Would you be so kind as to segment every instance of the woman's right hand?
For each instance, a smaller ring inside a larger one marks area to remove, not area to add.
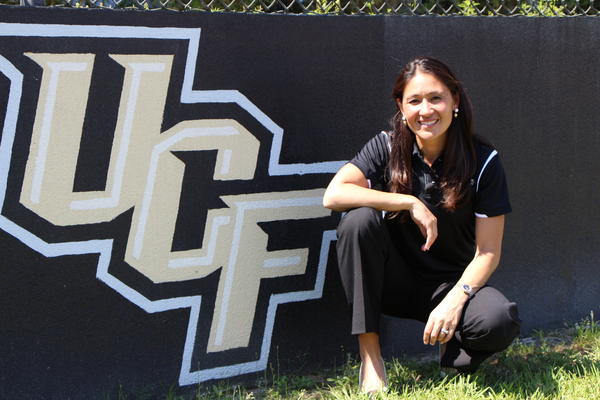
[[[378,210],[393,211],[409,210],[412,220],[416,223],[426,240],[421,247],[421,251],[427,251],[437,238],[437,219],[425,205],[417,198],[411,195],[386,192],[370,189],[368,181],[364,174],[355,165],[348,163],[338,171],[328,186],[323,199],[323,205],[327,208],[337,211],[345,211],[352,208],[361,207],[370,207]]]
[[[426,241],[421,247],[421,251],[428,251],[436,239],[438,234],[437,225],[437,219],[425,205],[418,199],[414,197],[414,201],[412,205],[409,209],[410,216],[419,228]]]

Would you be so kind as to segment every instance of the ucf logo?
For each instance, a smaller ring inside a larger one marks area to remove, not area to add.
[[[181,368],[180,384],[189,384],[261,370],[267,366],[271,334],[278,304],[320,297],[332,232],[321,229],[320,248],[297,247],[269,249],[270,238],[263,225],[280,221],[318,221],[331,215],[321,206],[322,188],[274,187],[278,190],[252,188],[260,173],[261,155],[269,154],[267,177],[335,172],[339,162],[308,164],[279,164],[279,155],[283,131],[238,91],[193,91],[192,86],[200,29],[2,24],[2,35],[85,38],[132,38],[188,42],[182,82],[172,82],[175,54],[106,53],[103,61],[121,68],[122,78],[114,128],[106,154],[104,187],[93,190],[74,190],[80,160],[85,137],[84,126],[97,57],[94,53],[25,51],[20,55],[38,70],[39,87],[31,131],[31,138],[20,188],[3,187],[5,194],[17,189],[19,204],[58,229],[108,224],[131,211],[128,234],[116,235],[122,237],[85,239],[74,237],[69,242],[51,243],[40,238],[45,232],[20,227],[18,219],[3,215],[0,222],[3,229],[47,257],[71,254],[99,253],[97,278],[149,313],[190,307],[190,317]],[[181,84],[181,104],[232,103],[245,110],[273,137],[271,148],[263,150],[268,144],[235,118],[210,118],[181,120],[164,130],[164,114],[169,90]],[[125,265],[157,285],[198,280],[218,276],[213,292],[214,308],[200,312],[203,294],[150,299],[143,291],[112,272],[114,264]],[[213,197],[212,206],[204,208],[190,230],[198,235],[195,245],[175,246],[175,239],[182,224],[180,217],[193,202],[185,199],[187,177],[194,173],[186,161],[188,154],[214,154],[209,167],[204,161],[202,173],[210,178],[198,181],[208,186],[199,189],[198,202]],[[27,93],[20,92],[26,76],[8,58],[0,57],[0,69],[11,85],[2,142],[2,172],[12,168],[10,158],[12,141],[20,132],[17,128],[20,101]],[[312,288],[273,294],[260,292],[264,279],[305,276],[309,266],[313,271]],[[250,347],[253,336],[260,345],[258,360],[247,356],[218,363],[203,363],[203,368],[193,370],[202,356]],[[264,315],[257,315],[260,296],[270,296]],[[200,352],[196,340],[199,330],[205,330],[207,339]],[[262,321],[262,332],[256,332],[255,321]],[[214,192],[226,187],[225,193]]]

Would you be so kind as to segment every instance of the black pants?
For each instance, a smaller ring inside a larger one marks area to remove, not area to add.
[[[419,279],[402,259],[389,233],[387,224],[380,212],[371,208],[364,207],[350,210],[343,218],[338,227],[337,253],[341,279],[348,301],[352,306],[352,334],[379,332],[380,315],[384,314],[426,322],[430,313],[453,287],[456,282],[430,282]],[[497,290],[490,286],[484,286],[466,303],[454,336],[448,343],[440,362],[443,367],[452,367],[466,371],[474,371],[484,359],[497,352],[505,349],[519,333],[520,322],[516,305],[510,302]]]

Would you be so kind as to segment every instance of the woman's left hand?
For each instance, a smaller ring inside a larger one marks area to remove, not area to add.
[[[473,288],[483,287],[499,263],[504,223],[504,215],[494,217],[484,218],[476,218],[475,226],[476,236],[476,249],[475,256],[466,268],[458,281],[467,283]],[[453,337],[457,326],[460,320],[464,306],[468,298],[461,288],[454,286],[436,308],[430,313],[423,335],[423,343],[433,345],[437,342],[446,343]]]
[[[467,297],[462,291],[457,291],[453,288],[442,301],[430,314],[424,330],[423,339],[424,344],[428,344],[433,345],[437,342],[444,343],[448,342],[453,336],[460,319],[464,305],[466,301]]]

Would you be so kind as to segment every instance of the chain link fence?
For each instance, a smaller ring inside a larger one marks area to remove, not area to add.
[[[600,16],[600,0],[0,0],[0,4],[7,4],[27,6],[50,6],[84,8],[134,8],[144,10],[164,9],[185,10],[196,10],[214,12],[278,13],[293,14],[326,14],[401,15],[424,16],[432,15],[493,16],[540,16],[551,17],[574,16]]]

